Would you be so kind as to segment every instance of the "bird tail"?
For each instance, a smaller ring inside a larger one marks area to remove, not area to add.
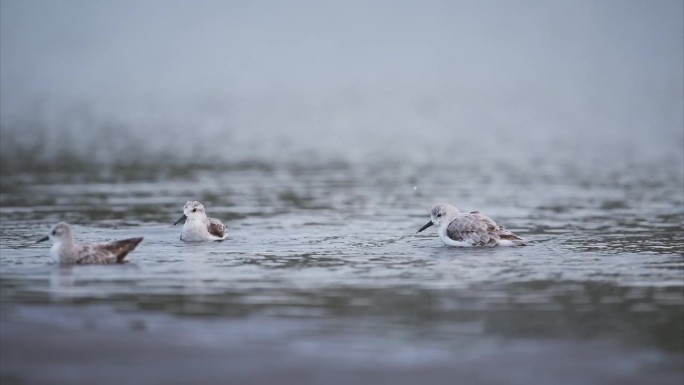
[[[125,239],[113,242],[109,244],[109,246],[116,256],[116,263],[122,263],[127,255],[143,240],[143,237],[139,237],[137,238],[133,238]]]
[[[528,241],[525,239],[520,237],[513,233],[509,233],[511,234],[506,234],[500,235],[500,240],[510,242],[511,245],[516,246],[524,246],[528,244]]]

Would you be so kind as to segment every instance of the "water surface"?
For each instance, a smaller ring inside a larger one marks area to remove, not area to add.
[[[653,174],[648,166],[617,177],[588,175],[557,167],[554,173],[529,174],[485,164],[484,169],[458,169],[448,165],[375,161],[362,164],[339,162],[308,164],[227,163],[219,167],[146,170],[155,178],[124,170],[21,173],[3,176],[0,264],[3,378],[42,383],[117,382],[180,383],[199,378],[209,381],[234,380],[346,383],[348,379],[409,384],[422,377],[446,384],[459,377],[470,383],[677,383],[683,378],[684,337],[681,180],[673,176],[678,169]],[[528,247],[513,248],[454,249],[442,246],[433,230],[414,234],[427,219],[430,204],[448,200],[465,210],[480,209],[533,242]],[[58,219],[72,222],[78,240],[103,241],[132,236],[146,237],[126,265],[61,267],[49,263],[47,244],[33,244]],[[230,226],[228,241],[190,245],[179,240],[180,227],[171,226],[188,198],[203,201],[210,215],[223,219]]]

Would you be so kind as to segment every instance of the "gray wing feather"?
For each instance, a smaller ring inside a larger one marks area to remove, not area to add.
[[[208,229],[209,233],[215,236],[223,238],[226,234],[226,227],[220,220],[213,218],[209,218],[209,222]]]
[[[143,237],[120,240],[105,244],[87,244],[80,246],[75,263],[80,264],[102,264],[121,263],[129,252],[130,253],[143,239]]]
[[[79,250],[77,255],[77,259],[75,263],[80,264],[107,264],[116,262],[116,257],[114,254],[102,247],[102,245],[88,244],[82,246]]]
[[[517,240],[521,239],[518,236],[499,225],[486,215],[476,211],[472,212],[466,213],[460,215],[449,224],[447,228],[447,236],[457,241],[465,241],[477,245],[496,246],[500,239]]]

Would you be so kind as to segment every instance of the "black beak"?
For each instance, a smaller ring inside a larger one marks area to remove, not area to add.
[[[187,217],[184,213],[177,221],[172,224],[174,225],[178,225],[176,224],[182,223],[186,221]]]
[[[427,223],[416,232],[419,233],[433,225],[433,223],[434,222],[430,221]]]
[[[49,240],[49,236],[46,236],[36,241],[36,243],[44,242],[45,241]]]

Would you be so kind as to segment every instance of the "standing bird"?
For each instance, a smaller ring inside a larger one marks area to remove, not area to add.
[[[126,255],[134,249],[143,239],[143,237],[133,238],[116,241],[104,244],[77,244],[74,240],[72,231],[70,226],[64,222],[60,222],[52,227],[48,235],[38,240],[37,243],[52,240],[53,244],[50,250],[50,255],[53,260],[61,264],[102,264],[123,263]]]
[[[184,224],[180,238],[183,241],[193,242],[206,241],[221,241],[227,239],[227,228],[220,220],[213,218],[208,218],[205,212],[204,206],[200,202],[194,201],[187,201],[183,208],[183,215],[173,225],[184,222]]]
[[[438,226],[438,233],[441,240],[445,245],[452,246],[470,247],[475,246],[520,246],[524,245],[528,242],[514,233],[503,228],[486,215],[478,211],[474,211],[467,213],[461,212],[454,206],[447,204],[437,204],[431,208],[431,220],[418,230],[418,233],[433,225]]]

